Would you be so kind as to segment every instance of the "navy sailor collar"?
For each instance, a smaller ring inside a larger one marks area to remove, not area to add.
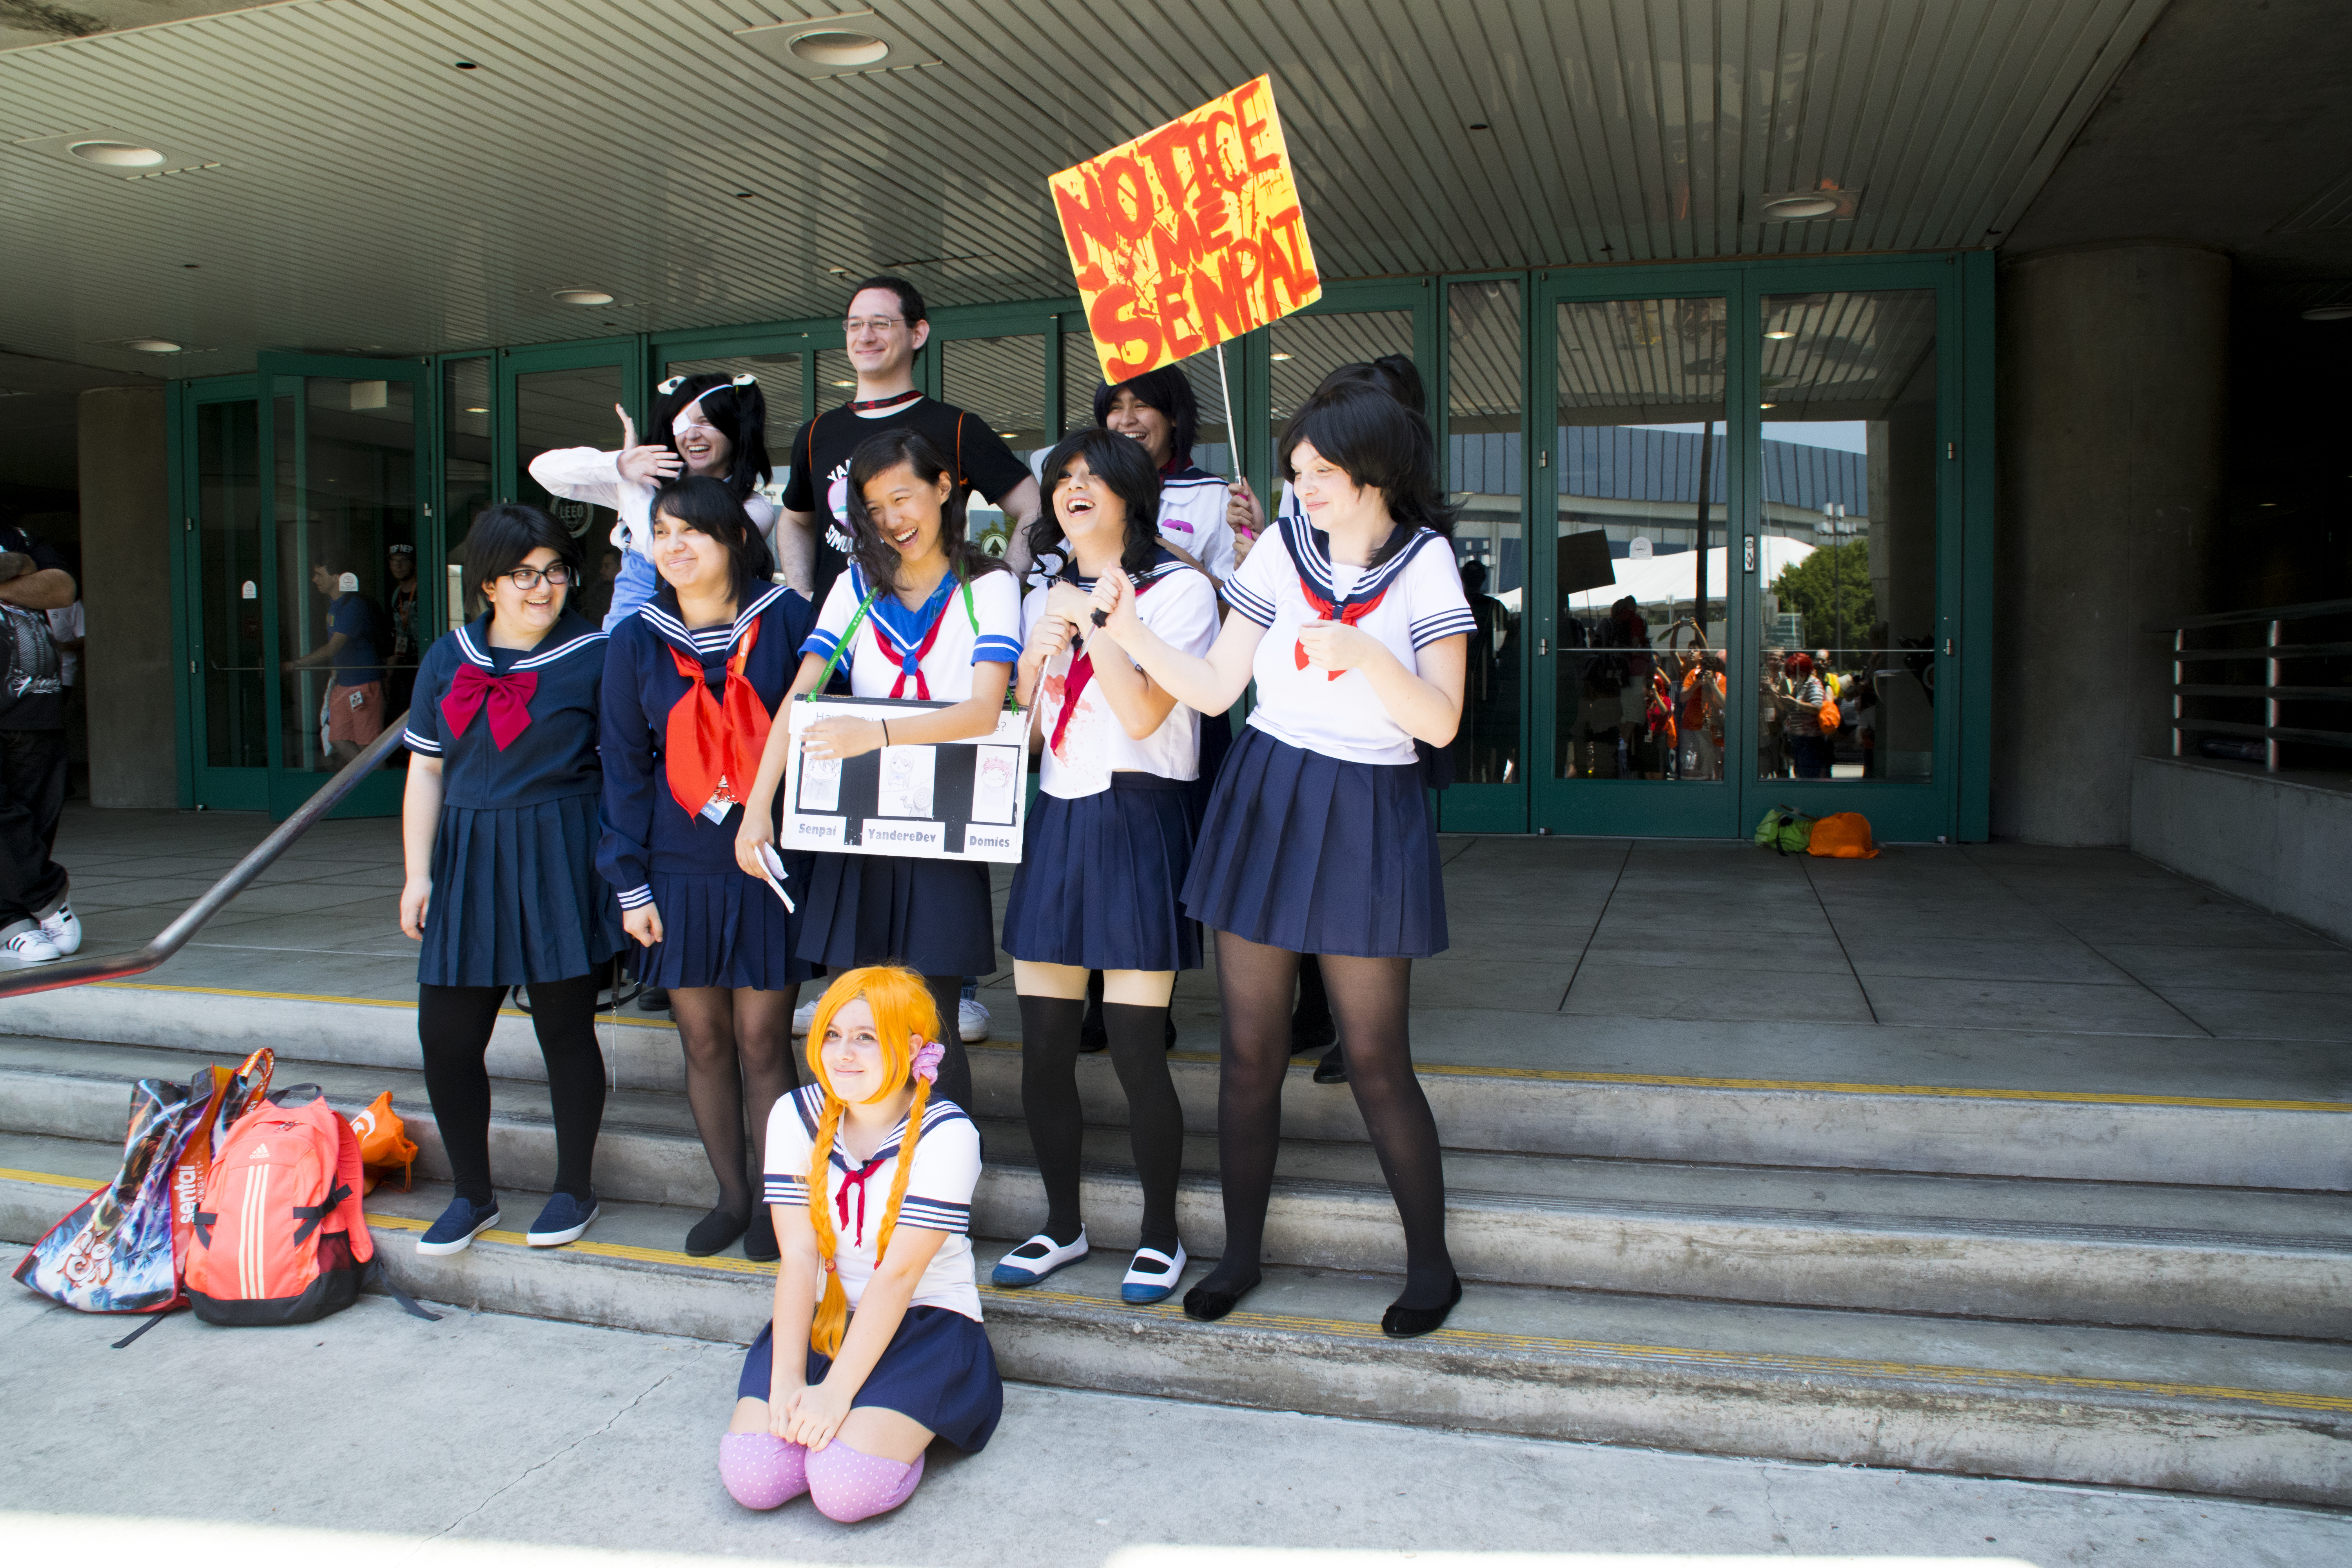
[[[641,606],[636,614],[664,642],[699,663],[708,649],[695,639],[708,637],[720,629],[715,626],[689,631],[683,623],[675,587],[664,581],[654,598]],[[747,629],[768,608],[791,590],[784,584],[767,584],[739,608],[738,615],[728,628],[722,652],[730,655]]]
[[[605,641],[607,634],[566,608],[539,645],[515,659],[508,673],[539,669],[582,649]],[[456,628],[454,634],[462,657],[468,662],[495,673],[496,666],[488,638],[492,614],[487,611],[472,622]]]
[[[1440,537],[1433,530],[1419,527],[1398,552],[1378,566],[1364,570],[1343,600],[1337,590],[1328,535],[1299,515],[1285,514],[1278,519],[1281,540],[1302,582],[1325,601],[1355,604],[1376,599],[1396,582],[1423,547]]]
[[[1163,546],[1157,549],[1154,561],[1148,567],[1131,575],[1130,580],[1139,590],[1174,573],[1192,569]],[[1083,591],[1091,592],[1097,580],[1079,574],[1074,552],[1055,580],[1071,584]]]
[[[814,1142],[820,1126],[824,1092],[822,1085],[811,1084],[793,1096],[806,1135]],[[934,1097],[925,1104],[920,1131],[927,1135],[946,1121],[970,1118],[953,1102]],[[866,1164],[873,1164],[898,1157],[908,1131],[908,1120],[903,1114]],[[851,1163],[838,1132],[830,1153],[829,1164],[845,1174],[854,1175],[862,1166]]]

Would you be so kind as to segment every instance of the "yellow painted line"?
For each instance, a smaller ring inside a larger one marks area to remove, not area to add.
[[[89,1192],[110,1184],[104,1179],[77,1178],[15,1169],[0,1168],[0,1179],[26,1182],[49,1186]]]
[[[1623,1362],[1664,1362],[1716,1372],[1896,1378],[1975,1387],[2025,1386],[2054,1390],[2246,1402],[2275,1408],[2335,1413],[2352,1413],[2352,1397],[2213,1385],[2099,1378],[1851,1358],[1734,1352],[1526,1335],[1445,1327],[1423,1339],[1441,1348],[1597,1357]],[[729,1258],[695,1258],[679,1252],[584,1241],[572,1243],[562,1250],[629,1261],[732,1274],[773,1277],[777,1266]],[[977,1286],[982,1296],[1003,1304],[1042,1303],[1095,1310],[1112,1310],[1181,1326],[1190,1321],[1174,1302],[1139,1308],[1111,1300],[1036,1288],[1008,1291],[982,1280]],[[1378,1324],[1236,1310],[1220,1321],[1231,1326],[1368,1342],[1386,1340]],[[404,1217],[370,1215],[372,1226],[422,1233],[428,1222]],[[484,1231],[478,1240],[526,1246],[522,1232]]]
[[[2070,1103],[2290,1111],[2352,1114],[2352,1101],[2135,1094],[2082,1090],[2053,1090],[1623,1073],[1424,1063],[1415,1068],[1424,1075],[1631,1086],[1975,1100],[2014,1102]],[[100,983],[113,988],[413,1009],[414,1003],[361,998],[121,982]],[[608,1014],[600,1015],[599,1023],[675,1030],[674,1022]],[[1213,1064],[1219,1058],[1208,1053],[1175,1052],[1171,1059]],[[977,1048],[1018,1051],[1018,1043],[991,1041]],[[529,1016],[511,1008],[500,1010],[503,1016]]]

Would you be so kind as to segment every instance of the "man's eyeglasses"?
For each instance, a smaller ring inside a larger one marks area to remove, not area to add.
[[[574,579],[572,568],[561,563],[553,563],[542,569],[526,566],[516,568],[502,575],[519,590],[528,592],[536,589],[543,581],[550,585],[557,587],[568,586]]]
[[[892,328],[905,324],[905,318],[845,318],[842,324],[846,337],[855,339],[869,331],[878,333],[887,331]]]

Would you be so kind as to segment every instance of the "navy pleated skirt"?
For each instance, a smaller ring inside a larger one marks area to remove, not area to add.
[[[1188,800],[1196,834],[1223,763],[1233,747],[1233,724],[1228,713],[1201,714],[1199,722],[1198,776],[1188,786]]]
[[[984,864],[910,858],[820,853],[814,855],[798,951],[803,958],[835,970],[884,962],[898,963],[926,975],[974,975],[992,973],[998,966],[993,936],[994,921],[988,870]]]
[[[722,872],[667,874],[656,864],[648,879],[664,929],[664,941],[646,952],[644,983],[670,989],[714,986],[782,990],[817,976],[822,969],[797,955],[812,891],[812,855],[786,854],[784,886],[801,910],[791,914],[766,884],[732,868]]]
[[[471,808],[444,805],[436,838],[432,868],[433,885],[418,965],[419,983],[452,986],[512,985],[574,978],[602,968],[624,944],[616,898],[595,870],[594,856],[601,831],[599,796],[588,794],[522,807]]]
[[[873,1407],[897,1411],[968,1452],[977,1452],[988,1443],[1003,1413],[1003,1385],[991,1344],[982,1323],[947,1308],[914,1305],[906,1310],[893,1337],[852,1400],[852,1408]],[[769,1400],[772,1388],[772,1323],[769,1324],[749,1350],[740,1374],[738,1397]],[[830,1369],[831,1359],[809,1350],[805,1378],[813,1385]]]
[[[1004,919],[1003,948],[1016,959],[1105,970],[1175,971],[1202,967],[1199,927],[1180,908],[1179,898],[1192,856],[1192,783],[1138,772],[1118,772],[1109,789],[1071,801],[1040,793],[1026,824],[1023,861],[1014,874]]]
[[[1244,728],[1223,767],[1198,838],[1181,900],[1188,913],[1204,924],[1257,942],[1298,952],[1357,956],[1429,957],[1449,946],[1441,869],[1431,816],[1417,764],[1377,765],[1345,762],[1281,742],[1254,726]]]

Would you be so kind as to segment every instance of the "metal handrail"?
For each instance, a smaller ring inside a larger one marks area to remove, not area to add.
[[[0,972],[0,999],[131,976],[152,970],[174,956],[194,934],[311,827],[337,805],[400,744],[406,716],[404,710],[377,738],[152,940],[135,952]]]
[[[2352,641],[2288,642],[2284,634],[2288,622],[2352,616],[2352,600],[2331,600],[2194,616],[2149,626],[2145,629],[2171,636],[2171,755],[2184,756],[2187,734],[2198,732],[2260,739],[2265,771],[2278,773],[2282,742],[2352,748],[2352,729],[2288,727],[2282,722],[2282,703],[2352,700],[2352,687],[2331,689],[2288,682],[2284,667],[2292,662],[2352,656]],[[2188,718],[2185,702],[2192,697],[2263,703],[2262,722]],[[2264,643],[2250,647],[2189,647],[2186,638],[2192,632],[2248,626],[2264,626]],[[2263,666],[2261,680],[2238,683],[2217,679],[2210,666],[2257,662]],[[2210,668],[2192,679],[2189,668],[2194,663]]]

